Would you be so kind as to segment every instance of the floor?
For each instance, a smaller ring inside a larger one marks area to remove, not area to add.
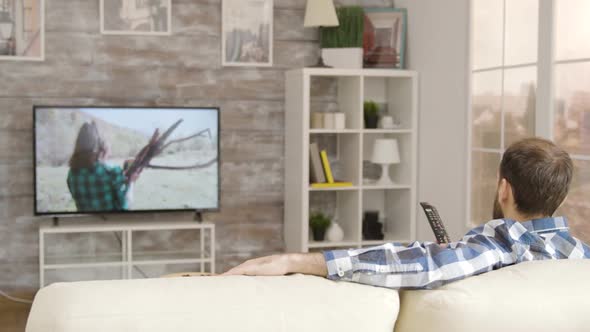
[[[30,305],[12,302],[0,296],[0,330],[3,332],[24,332],[28,315],[30,310]],[[31,294],[11,294],[10,295],[21,297],[26,299],[30,299],[34,296]]]

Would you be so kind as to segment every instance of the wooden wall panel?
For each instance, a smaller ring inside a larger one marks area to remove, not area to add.
[[[284,166],[284,74],[286,70],[315,64],[318,52],[316,29],[303,28],[305,0],[275,0],[274,64],[272,68],[221,68],[221,0],[173,0],[173,35],[164,37],[138,36],[106,36],[99,33],[99,0],[46,0],[46,62],[0,62],[0,288],[36,289],[38,280],[37,230],[39,218],[33,218],[32,105],[90,105],[165,106],[217,106],[221,107],[222,208],[219,213],[209,213],[206,217],[217,224],[217,271],[223,271],[249,258],[280,252],[284,247],[282,235]],[[191,213],[156,213],[124,216],[112,215],[108,219],[128,222],[143,220],[193,220]],[[335,3],[350,5],[391,6],[392,0],[342,0]],[[334,99],[317,95],[313,108],[335,109]],[[319,85],[318,94],[330,93],[334,86],[330,84]],[[70,246],[78,246],[80,239],[72,239]],[[94,216],[79,221],[100,220]]]

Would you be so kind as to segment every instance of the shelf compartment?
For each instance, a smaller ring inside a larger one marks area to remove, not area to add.
[[[363,192],[363,219],[365,211],[378,211],[380,220],[383,224],[383,231],[385,235],[384,240],[365,240],[363,236],[362,243],[377,243],[394,242],[400,239],[412,239],[412,229],[413,225],[412,218],[412,211],[416,208],[412,206],[412,190],[371,190]]]
[[[341,130],[333,129],[310,129],[310,134],[357,134],[361,132],[361,130],[359,129],[339,129]]]
[[[341,187],[321,188],[317,188],[309,187],[309,191],[315,192],[330,191],[355,191],[359,190],[359,187],[357,186],[351,186],[347,187]]]
[[[136,279],[147,278],[159,278],[167,275],[179,273],[200,272],[200,265],[193,264],[179,263],[165,263],[167,264],[147,265],[134,265],[132,271],[132,278]],[[210,271],[210,267],[207,267],[207,271]]]
[[[146,261],[160,261],[187,260],[210,259],[210,254],[205,251],[203,257],[201,257],[199,251],[152,251],[148,252],[133,252],[133,262],[137,264],[142,264]]]
[[[403,129],[399,128],[401,129],[365,129],[361,130],[363,132],[361,133],[370,134],[409,134],[413,133],[413,129]]]
[[[354,186],[360,186],[360,177],[361,171],[360,166],[360,134],[335,134],[331,135],[317,134],[310,135],[310,143],[317,143],[319,151],[326,150],[335,181],[352,182]]]
[[[377,185],[368,183],[364,183],[362,187],[362,190],[406,190],[411,189],[411,186],[407,185]]]
[[[338,248],[342,249],[349,248],[354,248],[358,247],[358,242],[332,242],[324,241],[320,242],[312,241],[313,242],[309,242],[309,248]]]
[[[203,249],[208,247],[209,238],[208,233],[203,230],[190,232],[182,230],[147,231],[147,230],[133,232],[132,243],[133,262],[140,265],[142,261],[163,261],[170,260],[199,259],[208,257]],[[165,251],[157,250],[157,248],[169,248]]]
[[[416,171],[416,167],[414,157],[412,154],[413,148],[413,139],[412,135],[396,134],[364,134],[363,139],[363,182],[377,181],[380,177],[382,170],[381,165],[373,164],[371,161],[373,149],[376,139],[383,138],[389,138],[396,139],[398,143],[400,158],[400,164],[393,164],[389,166],[389,174],[391,179],[394,183],[393,188],[402,187],[411,187],[413,176]],[[362,187],[370,187],[370,185],[365,185]]]
[[[320,212],[329,217],[334,222],[338,222],[344,233],[344,238],[342,243],[352,243],[357,244],[360,237],[360,227],[359,223],[360,213],[360,194],[358,190],[353,191],[333,191],[309,192],[309,216],[316,212]],[[308,226],[309,238],[309,243],[314,243],[311,230]],[[306,223],[310,222],[307,219]]]
[[[55,233],[47,234],[45,240],[45,265],[70,265],[83,264],[88,265],[122,261],[123,255],[122,241],[124,241],[124,234],[120,231],[113,231],[111,232],[105,232],[89,233],[85,232],[67,233]],[[76,253],[68,257],[63,253]]]
[[[345,124],[346,129],[362,129],[362,121],[361,113],[357,110],[362,109],[361,91],[361,76],[311,76],[310,78],[310,112],[307,123],[311,130],[311,114],[318,112],[322,113],[331,112],[341,112],[346,115]]]
[[[56,282],[75,282],[80,281],[103,280],[110,280],[121,279],[125,274],[126,267],[120,266],[103,266],[74,266],[65,268],[52,269],[48,269],[44,271],[47,282],[46,284],[50,284]]]
[[[370,100],[376,102],[380,107],[379,117],[386,115],[393,116],[395,122],[399,124],[401,129],[409,129],[414,127],[414,115],[413,110],[415,101],[415,97],[412,93],[415,80],[411,77],[377,77],[379,76],[370,77],[364,76],[364,101]]]

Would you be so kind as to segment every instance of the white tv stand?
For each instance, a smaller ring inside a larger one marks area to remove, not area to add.
[[[131,222],[127,223],[106,221],[98,222],[68,222],[60,220],[58,225],[50,221],[42,223],[39,229],[39,259],[40,287],[44,287],[46,283],[46,271],[51,270],[93,268],[106,268],[121,267],[121,279],[133,279],[133,268],[140,266],[153,265],[195,264],[195,271],[215,273],[215,225],[207,222],[184,221],[176,222]],[[91,260],[86,261],[69,257],[52,258],[51,262],[47,263],[46,246],[46,237],[54,234],[81,233],[103,233],[110,232],[121,233],[121,253],[109,259]],[[200,243],[200,251],[189,254],[185,252],[179,253],[174,258],[174,252],[168,253],[162,258],[152,255],[144,255],[140,252],[135,252],[133,248],[133,233],[140,231],[170,231],[173,230],[199,231]],[[207,272],[206,268],[207,264],[209,268]]]

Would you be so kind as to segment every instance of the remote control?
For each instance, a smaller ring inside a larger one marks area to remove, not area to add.
[[[439,244],[447,243],[451,242],[450,238],[445,228],[436,208],[430,204],[426,202],[422,202],[420,203],[426,215],[432,229],[435,235],[436,239]]]

